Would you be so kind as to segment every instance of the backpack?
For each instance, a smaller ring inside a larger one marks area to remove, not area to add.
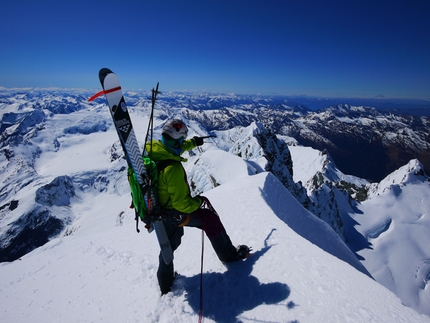
[[[129,167],[127,175],[132,197],[132,202],[130,207],[135,209],[136,230],[139,232],[138,225],[139,219],[145,223],[145,227],[149,230],[151,228],[151,224],[154,219],[161,216],[165,207],[158,204],[158,181],[159,173],[165,169],[168,166],[174,162],[173,160],[165,160],[156,162],[147,156],[142,157],[150,185],[142,189],[131,167]]]

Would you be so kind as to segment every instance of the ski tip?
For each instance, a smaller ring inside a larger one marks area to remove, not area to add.
[[[99,74],[99,78],[102,85],[103,87],[104,80],[107,75],[113,73],[110,69],[106,68],[102,68],[101,70],[100,68]]]
[[[114,72],[111,71],[113,70],[111,70],[107,68],[101,68],[99,72],[99,75],[103,74],[106,75]]]

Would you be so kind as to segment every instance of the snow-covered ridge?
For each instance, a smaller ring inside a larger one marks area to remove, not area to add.
[[[422,164],[416,159],[414,159],[404,166],[400,168],[383,179],[380,183],[371,185],[370,191],[371,195],[370,197],[382,194],[388,190],[396,191],[396,188],[405,186],[411,184],[426,182],[430,184],[430,180],[426,173]]]
[[[360,259],[372,276],[402,298],[402,302],[425,314],[428,306],[429,272],[426,259],[430,259],[429,223],[426,209],[430,194],[424,167],[417,161],[413,160],[380,182],[370,185],[368,181],[340,171],[330,153],[301,145],[297,139],[286,134],[301,136],[304,131],[316,134],[311,128],[309,120],[302,119],[309,114],[302,110],[289,108],[285,105],[272,108],[267,104],[243,103],[215,110],[206,105],[200,110],[191,104],[186,96],[182,97],[183,105],[175,109],[177,100],[172,96],[158,102],[155,123],[157,137],[165,118],[182,117],[190,127],[190,136],[213,134],[218,136],[191,152],[185,165],[193,193],[207,194],[270,172],[274,175],[265,178],[270,185],[257,185],[263,200],[233,191],[221,194],[218,204],[225,214],[237,217],[245,228],[238,233],[239,238],[248,236],[242,231],[265,228],[268,209],[260,209],[255,203],[268,205],[281,224],[272,228],[275,236],[284,224],[301,237],[361,270]],[[0,191],[0,234],[3,253],[9,256],[22,244],[21,255],[15,254],[15,259],[47,242],[69,237],[91,236],[96,232],[102,236],[117,225],[125,224],[132,218],[127,209],[130,201],[125,173],[126,165],[104,102],[86,103],[86,93],[62,95],[58,93],[44,95],[34,92],[0,97],[2,135],[0,145],[0,176],[4,185]],[[149,101],[137,93],[127,97],[138,137],[142,141],[147,127]],[[358,115],[332,117],[329,112],[324,112],[334,128],[343,117],[347,124],[371,124],[364,107],[351,110]],[[388,237],[394,241],[398,235],[411,243],[381,243]],[[397,266],[397,261],[379,262],[381,253],[402,262],[402,266]],[[339,246],[345,242],[358,257],[353,262],[349,250]],[[393,277],[406,277],[401,281],[397,278],[391,281],[386,280],[385,272],[392,272]],[[407,218],[396,217],[394,210],[401,210]],[[282,186],[293,199],[278,192]],[[338,250],[348,251],[347,257],[337,255]],[[235,202],[224,204],[225,194]],[[332,250],[326,241],[336,241]],[[293,208],[293,200],[304,209]],[[254,209],[258,211],[258,219],[253,217]],[[224,102],[219,96],[216,104]]]

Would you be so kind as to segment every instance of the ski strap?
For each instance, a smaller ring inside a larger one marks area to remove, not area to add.
[[[93,96],[88,99],[88,102],[90,102],[103,95],[111,93],[116,91],[121,90],[121,86],[119,86],[114,88],[106,90],[103,90],[93,95]]]

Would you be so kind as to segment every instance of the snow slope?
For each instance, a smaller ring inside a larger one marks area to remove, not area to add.
[[[326,224],[309,213],[299,204],[274,176],[267,172],[227,182],[205,193],[211,200],[218,211],[233,242],[252,246],[255,252],[248,260],[224,266],[217,258],[206,238],[204,252],[203,291],[204,295],[203,314],[206,322],[426,322],[430,322],[430,318],[405,307],[395,295],[339,257],[349,257],[350,251]],[[180,274],[174,283],[173,292],[160,298],[156,278],[158,248],[154,234],[134,232],[134,215],[127,207],[129,200],[128,194],[104,192],[81,198],[79,227],[68,235],[53,240],[13,263],[0,263],[0,316],[3,322],[194,322],[198,321],[201,238],[201,230],[186,228],[182,244],[175,254],[175,268]],[[220,163],[213,162],[210,168],[214,174]],[[209,164],[214,151],[204,158]],[[353,256],[349,261],[354,264]]]
[[[430,202],[428,195],[430,184],[428,176],[424,173],[423,166],[416,160],[412,160],[408,164],[389,175],[380,183],[373,187],[371,198],[357,206],[358,210],[351,215],[360,224],[355,228],[368,240],[369,246],[359,251],[359,255],[364,258],[363,263],[372,274],[376,280],[398,295],[406,305],[430,316],[430,235]]]
[[[350,247],[363,259],[362,263],[377,281],[392,291],[401,298],[403,303],[415,309],[430,316],[430,220],[429,216],[430,204],[429,196],[430,186],[429,178],[425,173],[423,166],[418,160],[411,160],[408,164],[390,174],[379,183],[371,184],[367,183],[369,190],[369,198],[354,207],[343,205],[340,209],[343,213],[344,222],[346,231],[345,235]],[[307,188],[312,187],[312,175],[320,171],[328,181],[345,180],[349,183],[354,183],[358,186],[366,185],[366,181],[342,174],[334,167],[330,167],[331,162],[327,160],[327,156],[317,150],[307,147],[294,146],[290,148],[293,157],[294,167],[294,180],[303,182]],[[352,217],[352,221],[347,218]]]

